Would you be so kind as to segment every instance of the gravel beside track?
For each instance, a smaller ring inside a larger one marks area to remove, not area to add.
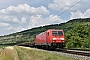
[[[72,58],[72,60],[75,59],[86,60],[90,60],[90,57],[78,55],[66,53],[54,51],[48,51],[48,52],[56,54],[60,54],[60,55]],[[45,49],[45,51],[46,51],[46,50]]]

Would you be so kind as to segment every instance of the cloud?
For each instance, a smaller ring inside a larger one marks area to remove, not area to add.
[[[80,12],[82,11],[77,11],[75,12],[71,12],[71,16],[70,19],[81,18],[83,17],[83,13]]]
[[[58,24],[64,22],[64,20],[63,20],[58,16],[56,15],[52,15],[52,14],[49,16],[50,11],[45,7],[44,6],[36,7],[31,7],[30,5],[26,4],[21,4],[17,6],[10,6],[5,9],[1,9],[0,12],[0,22],[2,22],[0,25],[0,26],[4,27],[5,26],[7,27],[3,28],[3,30],[0,29],[1,32],[2,30],[2,35],[4,31],[5,33],[6,34],[16,32],[17,32],[27,29],[41,26],[53,24]]]
[[[10,6],[5,9],[1,9],[0,12],[0,20],[1,22],[10,23],[19,24],[23,24],[27,22],[27,18],[28,20],[30,16],[40,15],[44,15],[44,16],[49,14],[50,13],[48,9],[47,11],[47,8],[43,6],[37,7],[31,7],[30,5],[26,4],[21,4],[17,6]]]
[[[87,0],[82,0],[80,3],[77,4],[76,3],[79,2],[80,0],[54,0],[54,2],[49,4],[48,7],[55,10],[66,10],[69,9],[71,6],[75,5],[73,8],[71,8],[70,10],[72,10],[72,11],[76,11],[76,10],[85,10],[90,7],[90,4],[89,4],[90,1]],[[75,4],[76,4],[76,5]],[[85,7],[84,7],[85,6]]]
[[[7,23],[11,23],[16,24],[14,23],[21,24],[26,23],[26,19],[27,18],[23,17],[20,19],[16,16],[0,16],[0,21],[3,22]]]
[[[10,33],[20,31],[27,29],[26,25],[27,27],[29,23],[30,22],[28,22],[31,15],[31,19],[33,19],[33,16],[41,15],[45,15],[43,16],[47,15],[45,16],[49,15],[50,11],[49,13],[49,9],[48,11],[47,8],[43,6],[37,7],[31,7],[30,5],[26,4],[19,4],[21,5],[13,6],[12,5],[4,9],[1,9],[0,12],[0,28],[3,28],[1,29],[0,30],[2,33],[3,35],[3,32],[8,33],[12,32]],[[39,26],[40,26],[40,25],[39,24]]]
[[[60,16],[54,15],[50,15],[49,17],[43,18],[42,15],[38,15],[36,16],[31,16],[30,19],[28,28],[36,27],[48,25],[53,24],[59,24],[63,22],[66,22],[59,17]]]
[[[70,20],[68,19],[71,18],[69,19],[78,18],[90,17],[90,3],[89,3],[90,1],[88,0],[83,0],[78,4],[69,10],[65,16],[62,15],[61,17],[57,15],[53,15],[56,14],[54,13],[60,10],[61,13],[66,10],[68,9],[79,1],[81,0],[51,0],[53,1],[49,3],[49,1],[36,0],[34,1],[35,0],[30,1],[26,1],[16,0],[18,1],[14,0],[16,1],[7,1],[9,2],[0,1],[1,4],[0,5],[1,5],[0,10],[0,26],[1,30],[0,28],[1,33],[0,34],[6,34],[19,31],[25,30],[25,29],[37,27],[47,25],[54,24],[58,24],[66,21],[62,19]],[[48,3],[48,8],[47,6]],[[71,16],[70,14],[71,12]],[[43,3],[44,2],[46,3]]]
[[[4,14],[13,15],[23,15],[21,14],[25,15],[26,14],[33,15],[42,14],[40,15],[45,14],[49,14],[49,10],[46,9],[46,7],[42,6],[35,8],[36,7],[32,7],[29,5],[25,4],[21,4],[17,6],[9,6],[8,8],[0,10],[0,14]]]
[[[9,26],[11,27],[6,28],[6,30],[11,31],[17,32],[25,30],[26,29],[21,26],[15,27]]]
[[[90,9],[88,9],[83,13],[80,11],[79,10],[75,12],[71,12],[71,14],[70,19],[83,18],[89,18],[90,16]]]
[[[24,16],[22,19],[21,17],[21,22],[24,23],[26,23],[26,18]]]
[[[5,28],[10,26],[10,24],[8,23],[4,23],[0,22],[0,28]]]
[[[86,10],[84,14],[85,17],[90,17],[90,8]]]

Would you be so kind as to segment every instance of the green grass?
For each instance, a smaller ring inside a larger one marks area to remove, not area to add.
[[[13,53],[12,51],[8,49],[4,49],[1,53],[1,55],[0,56],[1,56],[0,60],[14,60]]]
[[[10,47],[5,47],[5,49],[0,48],[0,60],[74,60],[68,57],[62,56],[58,54],[55,54],[43,51],[37,49],[29,48],[30,49],[27,48],[15,46],[13,47],[14,46]]]
[[[43,51],[37,50],[28,49],[20,47],[18,47],[18,48],[27,54],[30,58],[30,60],[71,60],[73,59],[66,57],[58,55],[60,54],[55,54]],[[24,59],[23,54],[22,54],[18,56],[22,56]],[[20,54],[20,51],[19,52]]]
[[[11,47],[7,47],[4,49],[0,49],[1,50],[0,53],[0,60],[18,60],[17,52],[12,48],[14,47],[9,48]]]
[[[3,48],[7,46],[1,45],[0,44],[0,48]]]
[[[16,50],[18,55],[19,60],[29,60],[25,53],[19,48],[15,47]]]

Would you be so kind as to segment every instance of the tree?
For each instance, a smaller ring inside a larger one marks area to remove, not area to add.
[[[67,43],[67,47],[70,48],[87,48],[88,46],[88,40],[89,42],[88,38],[89,34],[89,30],[87,26],[84,24],[77,24],[74,28],[68,31],[67,31],[66,35]]]

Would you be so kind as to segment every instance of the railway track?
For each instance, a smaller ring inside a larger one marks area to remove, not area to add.
[[[90,50],[88,49],[71,49],[63,48],[65,49],[61,49],[51,50],[43,50],[49,52],[56,54],[58,54],[69,57],[73,59],[86,60],[90,60]],[[42,50],[42,49],[41,48],[41,50]]]
[[[90,57],[90,50],[80,49],[62,49],[59,51],[57,52],[61,52],[65,53],[78,55]]]
[[[53,51],[47,50],[45,51],[50,52],[56,54],[60,54],[60,55],[72,58],[72,60],[74,59],[83,60],[90,60],[90,50],[77,49],[68,49],[64,48],[66,49],[58,49]]]

